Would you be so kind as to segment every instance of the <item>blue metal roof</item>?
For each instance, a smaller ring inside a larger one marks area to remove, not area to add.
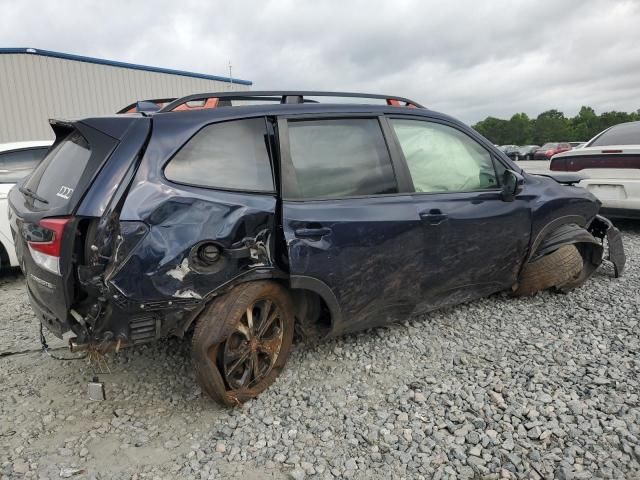
[[[32,48],[0,48],[0,54],[30,54],[58,58],[89,63],[132,69],[160,73],[210,80],[215,80],[219,81],[244,85],[252,85],[253,81],[238,79],[185,71],[143,65],[109,60],[72,54]]]

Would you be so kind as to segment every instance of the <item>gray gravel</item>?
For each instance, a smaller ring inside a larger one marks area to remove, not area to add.
[[[262,396],[239,409],[225,410],[205,398],[193,380],[187,342],[171,340],[106,357],[111,373],[99,375],[106,384],[107,401],[88,401],[85,385],[99,368],[84,361],[60,362],[38,352],[0,357],[0,477],[55,478],[295,478],[558,478],[640,478],[640,337],[640,223],[624,223],[623,228],[629,268],[622,279],[611,279],[606,265],[583,288],[568,295],[544,293],[531,298],[515,299],[500,295],[434,313],[400,324],[311,345],[297,343],[283,376]],[[36,323],[29,308],[20,274],[0,273],[0,352],[37,349]]]

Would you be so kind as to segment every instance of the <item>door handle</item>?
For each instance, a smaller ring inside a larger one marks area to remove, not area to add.
[[[295,236],[301,238],[315,238],[330,234],[332,230],[327,227],[321,227],[317,228],[303,228],[295,229],[294,232]]]
[[[440,224],[448,219],[448,215],[443,213],[438,209],[431,209],[420,213],[420,218],[432,225],[436,225]]]

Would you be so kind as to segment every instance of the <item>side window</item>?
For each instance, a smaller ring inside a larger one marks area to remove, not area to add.
[[[288,121],[288,127],[291,158],[300,192],[284,192],[287,197],[316,198],[329,198],[397,193],[398,189],[391,161],[378,119],[328,119],[307,121]]]
[[[45,156],[47,152],[47,148],[33,148],[8,152],[0,154],[0,183],[15,183],[29,175]]]
[[[205,127],[189,140],[165,167],[164,173],[167,180],[198,186],[225,189],[259,191],[273,191],[274,187],[267,145],[265,118],[256,118],[213,124]]]
[[[425,121],[400,119],[389,119],[399,141],[417,192],[462,192],[497,188],[499,184],[490,153],[474,140],[463,133],[449,126]]]

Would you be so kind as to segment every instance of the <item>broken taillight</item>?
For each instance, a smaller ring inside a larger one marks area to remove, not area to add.
[[[40,220],[38,225],[31,228],[29,234],[27,241],[32,259],[38,266],[51,272],[60,275],[60,256],[64,229],[71,219],[69,216],[64,218],[49,218]]]

